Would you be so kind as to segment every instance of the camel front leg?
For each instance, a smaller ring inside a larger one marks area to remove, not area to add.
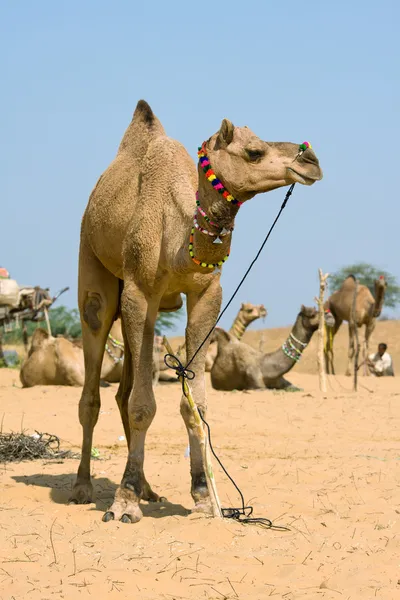
[[[103,521],[120,520],[125,523],[136,523],[143,517],[139,504],[141,499],[155,500],[160,498],[153,493],[145,478],[143,469],[145,440],[148,429],[156,413],[156,405],[152,385],[154,328],[161,296],[153,294],[151,298],[146,296],[141,289],[132,282],[125,281],[125,285],[121,300],[122,315],[127,340],[132,356],[132,375],[129,374],[129,368],[124,368],[125,377],[133,377],[133,387],[128,378],[124,381],[119,396],[118,402],[125,428],[127,427],[126,416],[126,398],[129,393],[127,408],[129,431],[126,431],[129,442],[129,449],[127,463],[120,486],[116,490],[114,502],[108,511],[103,515]],[[129,354],[125,360],[129,360]]]
[[[186,338],[187,358],[189,362],[217,320],[221,304],[222,292],[218,277],[213,279],[208,288],[201,293],[190,292],[187,296],[188,321],[186,331]],[[195,511],[211,513],[211,509],[201,449],[196,433],[196,427],[191,409],[184,394],[181,401],[181,413],[188,432],[190,451],[191,483],[191,494],[195,503]],[[194,401],[205,419],[207,410],[205,383],[205,363],[208,346],[208,341],[196,355],[189,367],[195,373],[195,377],[190,383]]]
[[[351,376],[354,359],[355,351],[355,346],[354,342],[355,338],[355,329],[356,325],[353,325],[355,324],[349,322],[348,326],[349,334],[349,340],[348,359],[348,363],[346,372],[346,376]]]

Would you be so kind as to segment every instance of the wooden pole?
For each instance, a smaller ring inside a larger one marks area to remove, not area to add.
[[[355,285],[355,289],[353,298],[352,313],[352,325],[354,329],[354,335],[356,343],[356,348],[354,356],[354,391],[357,391],[358,379],[358,367],[359,353],[360,349],[359,340],[358,329],[356,319],[356,303],[358,291],[358,287],[359,283],[356,279]]]
[[[44,311],[47,327],[49,336],[51,336],[52,335],[50,323],[47,307],[45,305],[44,310]]]
[[[203,463],[212,509],[213,517],[222,518],[222,514],[221,507],[217,491],[216,484],[211,461],[211,455],[209,447],[208,439],[205,432],[203,423],[200,416],[196,403],[194,401],[190,387],[186,379],[183,379],[184,393],[187,399],[195,421],[195,433],[198,439],[202,453]],[[164,335],[163,343],[168,353],[173,355],[172,349],[166,337]],[[182,379],[180,376],[179,380],[182,384]]]
[[[324,310],[324,296],[327,284],[327,280],[329,276],[329,273],[324,274],[320,268],[319,271],[319,280],[320,284],[319,297],[316,297],[315,300],[318,306],[319,314],[318,343],[317,357],[320,389],[323,393],[327,393],[326,364],[325,366],[324,347],[325,319]]]

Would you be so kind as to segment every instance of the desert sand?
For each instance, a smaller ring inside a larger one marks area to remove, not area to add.
[[[215,450],[258,517],[265,517],[289,530],[279,531],[191,514],[190,478],[186,431],[179,413],[180,384],[158,385],[156,391],[158,411],[147,438],[145,466],[146,475],[155,490],[169,499],[161,505],[142,503],[144,518],[136,525],[101,521],[102,513],[110,504],[125,467],[126,451],[118,410],[114,400],[117,385],[101,389],[102,406],[94,442],[101,459],[92,462],[96,502],[87,506],[66,505],[78,464],[78,460],[21,462],[1,465],[0,530],[0,600],[78,598],[160,600],[240,598],[244,600],[279,599],[396,599],[400,595],[400,389],[397,378],[360,377],[358,393],[352,391],[352,380],[341,375],[329,377],[327,396],[320,394],[315,368],[315,352],[312,345],[289,378],[304,391],[293,393],[267,391],[222,393],[213,391],[208,380],[209,421]],[[45,431],[60,436],[63,448],[79,451],[81,431],[77,416],[79,388],[45,387],[21,389],[17,370],[1,369],[0,374],[0,405],[3,431]],[[400,339],[399,322],[379,323],[372,344],[387,340],[396,363],[396,339]],[[224,507],[240,505],[238,494],[214,461],[219,493]],[[273,349],[288,330],[265,330],[266,350]],[[337,345],[338,371],[344,373],[346,332],[342,331]],[[260,332],[248,332],[248,341],[257,345]]]

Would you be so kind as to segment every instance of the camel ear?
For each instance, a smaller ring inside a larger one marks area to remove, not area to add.
[[[303,314],[305,313],[306,309],[305,305],[303,304],[302,304],[300,309],[300,313]]]
[[[218,141],[221,146],[228,146],[232,142],[233,138],[234,130],[234,126],[229,120],[223,119],[218,135]]]

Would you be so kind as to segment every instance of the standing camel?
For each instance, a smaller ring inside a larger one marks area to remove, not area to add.
[[[325,348],[325,359],[327,372],[334,374],[333,353],[333,344],[334,338],[343,321],[347,321],[349,330],[349,339],[348,362],[346,375],[350,376],[352,371],[352,365],[355,352],[355,326],[359,328],[365,325],[365,335],[363,345],[363,362],[368,357],[369,340],[376,324],[376,320],[382,311],[387,283],[382,274],[375,282],[375,299],[366,285],[358,285],[355,307],[355,323],[353,317],[353,310],[354,296],[356,288],[356,281],[354,275],[349,275],[344,281],[341,287],[328,298],[324,305],[325,311],[330,311],[335,321],[333,328],[327,330],[327,340]]]
[[[152,491],[143,471],[145,437],[157,409],[152,386],[152,367],[154,329],[158,311],[176,311],[182,306],[181,292],[187,297],[186,347],[188,356],[192,357],[216,321],[221,305],[220,268],[228,258],[235,218],[241,204],[255,196],[295,182],[310,185],[323,178],[318,159],[308,144],[262,142],[248,127],[235,127],[229,120],[223,120],[219,131],[210,137],[200,148],[198,170],[183,145],[166,136],[164,129],[148,104],[141,100],[123,137],[116,157],[97,182],[83,217],[81,229],[78,296],[85,360],[85,381],[79,405],[79,416],[83,431],[82,456],[70,503],[81,504],[92,502],[90,459],[94,426],[97,421],[100,407],[99,380],[104,349],[110,327],[117,314],[121,313],[125,352],[122,379],[116,396],[128,445],[127,464],[112,505],[103,517],[104,522],[114,519],[125,523],[136,522],[142,519],[139,500],[160,501],[160,496]],[[209,512],[210,504],[201,451],[196,432],[196,425],[187,399],[183,396],[180,409],[190,438],[191,491],[196,510]],[[197,375],[192,383],[193,399],[206,418],[205,368],[206,343],[191,362],[191,368]]]

